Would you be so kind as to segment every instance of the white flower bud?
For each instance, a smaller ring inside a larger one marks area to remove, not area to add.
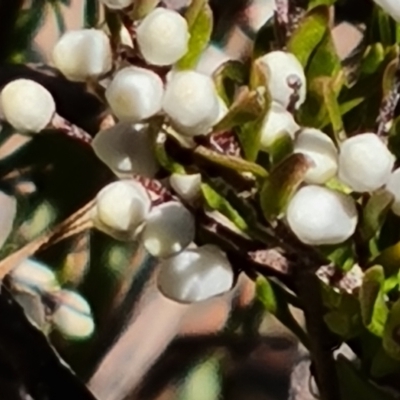
[[[203,135],[208,133],[219,117],[220,109],[219,99],[212,79],[208,76],[192,71],[181,71],[173,74],[170,79],[167,85],[163,101],[163,108],[179,131],[190,136]]]
[[[292,198],[287,208],[286,217],[289,226],[299,240],[306,244],[313,245],[321,245],[338,244],[343,242],[349,238],[354,232],[357,224],[357,211],[353,199],[349,196],[337,191],[314,185],[309,185],[301,188]]]
[[[146,191],[142,185],[134,181],[122,180],[110,184],[103,188],[97,195],[95,213],[93,217],[94,223],[97,228],[117,238],[127,235],[129,237],[134,237],[138,229],[147,217],[151,207],[151,201]]]
[[[288,107],[294,91],[292,87],[299,85],[298,93],[299,97],[295,105],[297,109],[304,103],[306,96],[306,79],[303,68],[298,60],[293,54],[282,51],[273,51],[268,53],[260,58],[260,65],[265,68],[265,72],[268,79],[268,86],[272,99],[278,102],[286,108]]]
[[[54,115],[56,106],[53,98],[49,91],[41,85],[29,79],[17,79],[7,84],[2,90],[0,95],[1,109],[6,120],[20,133],[37,133],[44,129],[50,122]]]
[[[59,69],[66,78],[72,81],[85,81],[89,78],[96,78],[110,71],[112,66],[112,54],[109,39],[103,31],[94,29],[82,29],[67,32],[61,37],[54,47],[52,55],[53,61],[57,69]]]
[[[194,249],[188,249],[182,252],[177,255],[164,260],[159,266],[158,285],[159,289],[166,297],[179,302],[186,303],[199,302],[224,293],[230,290],[234,283],[234,273],[228,260],[225,255],[218,247],[211,245],[208,245]]]
[[[133,5],[133,0],[100,0],[105,6],[111,9],[123,9],[129,7],[132,3]]]
[[[115,76],[107,88],[105,95],[111,110],[120,121],[125,122],[134,123],[150,117],[158,113],[161,109],[163,93],[163,83],[160,77],[152,71],[143,68],[135,67],[126,67],[119,71]]]
[[[394,171],[391,174],[386,186],[386,190],[391,193],[394,197],[394,202],[392,205],[392,210],[396,215],[400,216],[400,168],[399,168]]]
[[[18,265],[11,271],[10,276],[13,285],[16,290],[35,294],[36,293],[41,293],[54,291],[59,289],[59,284],[53,271],[49,267],[42,263],[31,258],[27,258]]]
[[[264,120],[262,128],[261,139],[261,148],[267,152],[270,147],[280,136],[283,132],[287,132],[293,139],[295,133],[300,127],[295,121],[291,113],[286,110],[281,104],[272,101],[270,109],[267,114]]]
[[[136,33],[136,38],[140,51],[147,63],[160,66],[172,65],[185,55],[188,49],[189,34],[187,21],[181,15],[175,11],[162,8],[156,8],[145,17],[138,27]]]
[[[338,175],[340,180],[356,192],[367,192],[376,190],[386,184],[394,165],[394,157],[375,133],[366,133],[354,136],[344,141],[340,147],[339,160],[339,170]]]
[[[179,202],[172,201],[153,208],[147,219],[142,234],[141,239],[147,251],[152,255],[156,257],[168,257],[181,251],[187,247],[194,239],[195,231],[195,225],[194,218],[190,212]]]
[[[201,185],[202,181],[201,174],[188,174],[190,175],[174,173],[169,177],[170,185],[181,199],[186,201],[191,202],[198,198],[201,192]]]
[[[305,178],[305,182],[311,184],[323,184],[336,175],[338,167],[338,152],[333,141],[325,134],[321,131],[313,128],[304,128],[297,137],[294,144],[294,153],[301,153],[309,157],[313,161],[313,165],[307,172]]]
[[[383,10],[387,13],[395,20],[400,23],[400,2],[397,0],[374,0],[375,3],[382,7]]]
[[[67,290],[62,290],[54,296],[54,298],[58,304],[56,311],[52,314],[52,321],[55,327],[62,335],[72,339],[83,339],[92,335],[95,327],[90,307],[87,301],[80,294]]]
[[[102,161],[120,178],[127,177],[133,173],[152,178],[158,170],[159,166],[155,155],[153,142],[147,126],[139,126],[126,123],[119,123],[108,129],[98,132],[91,144],[98,158]]]

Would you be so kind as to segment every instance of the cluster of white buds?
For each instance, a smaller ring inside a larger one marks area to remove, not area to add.
[[[356,135],[345,140],[337,148],[329,137],[319,130],[307,128],[299,131],[294,143],[294,152],[305,154],[313,163],[305,177],[305,183],[311,185],[302,187],[294,196],[289,203],[286,214],[286,220],[291,229],[302,242],[313,245],[325,245],[342,243],[353,235],[357,222],[357,214],[355,202],[351,196],[322,186],[336,176],[351,191],[358,193],[372,193],[377,190],[384,187],[395,197],[392,209],[394,213],[400,215],[400,175],[399,170],[392,172],[394,165],[395,157],[389,150],[384,142],[374,133],[365,133]]]
[[[56,108],[54,99],[49,91],[41,85],[29,79],[17,79],[5,85],[0,94],[0,105],[3,116],[12,127],[20,133],[29,134],[37,133],[43,130],[51,121],[55,113]]]
[[[397,0],[375,0],[373,1],[377,4],[395,20],[395,21],[400,22],[400,2]]]
[[[138,240],[151,255],[161,260],[159,270],[158,284],[161,291],[168,297],[180,302],[189,302],[200,301],[224,293],[232,288],[234,281],[234,273],[225,255],[214,246],[206,246],[193,249],[193,242],[195,235],[195,221],[193,215],[179,201],[170,201],[151,207],[150,199],[142,185],[134,181],[122,180],[108,185],[98,195],[93,220],[96,227],[118,239]],[[192,200],[198,195],[201,179],[200,175],[191,175],[187,182],[181,183],[182,176],[174,174],[175,186],[180,188]]]
[[[70,339],[78,340],[87,338],[93,334],[95,327],[94,321],[90,306],[86,300],[78,293],[68,290],[62,290],[56,276],[52,269],[48,266],[32,258],[28,258],[14,268],[9,275],[10,281],[17,300],[25,310],[28,317],[35,324],[41,326],[42,322],[38,316],[42,314],[35,311],[33,306],[26,301],[21,295],[25,293],[32,295],[36,295],[43,299],[41,308],[48,302],[51,302],[51,310],[43,313],[50,324],[54,328],[67,338]]]

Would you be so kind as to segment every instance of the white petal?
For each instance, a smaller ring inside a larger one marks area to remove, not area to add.
[[[201,178],[201,174],[179,174],[175,173],[170,176],[170,184],[171,186],[180,198],[186,201],[191,202],[196,199],[200,195],[201,191],[201,184],[202,180]]]
[[[97,156],[111,169],[120,177],[125,177],[133,173],[152,178],[157,173],[159,166],[155,154],[153,141],[147,126],[138,127],[128,123],[119,123],[109,129],[101,131],[97,134],[92,142],[92,146]]]
[[[307,171],[305,178],[305,182],[312,184],[323,184],[335,176],[338,168],[338,152],[332,140],[325,134],[319,130],[311,128],[307,128],[302,130],[295,140],[294,148],[294,152],[304,154],[310,158],[313,162],[313,166]]]
[[[150,254],[156,257],[168,257],[183,250],[194,240],[195,230],[195,225],[194,218],[190,212],[179,202],[168,202],[154,208],[146,220],[146,223],[142,233],[142,239],[144,246]]]
[[[211,245],[208,245],[195,249],[186,250],[173,257],[167,259],[162,262],[159,267],[158,286],[161,292],[167,297],[179,302],[188,303],[202,301],[224,293],[230,290],[234,283],[234,273],[228,260],[224,254],[215,246]]]

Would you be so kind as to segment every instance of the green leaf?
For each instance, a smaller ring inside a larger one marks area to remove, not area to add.
[[[55,16],[58,33],[61,34],[65,33],[66,29],[63,12],[62,11],[60,3],[57,1],[53,2],[52,3],[52,8]]]
[[[246,222],[241,216],[224,197],[215,190],[209,184],[203,183],[201,186],[202,193],[205,200],[208,206],[213,210],[218,211],[225,216],[238,227],[241,231],[247,231],[248,227]]]
[[[309,341],[307,336],[295,319],[289,309],[287,299],[285,295],[285,290],[280,285],[260,275],[256,278],[256,297],[264,306],[268,312],[274,315],[279,321],[293,332],[300,340],[305,347],[309,348]]]
[[[261,108],[260,113],[253,119],[236,126],[234,130],[240,142],[245,158],[250,161],[254,162],[257,158],[260,148],[260,142],[263,124],[270,107],[271,101],[268,91],[265,87],[261,87],[254,91],[257,95],[257,100]]]
[[[255,120],[263,112],[264,104],[264,99],[260,92],[255,90],[251,91],[246,87],[242,87],[234,102],[225,116],[213,129],[214,132],[222,132],[231,130],[233,128]]]
[[[185,174],[186,172],[184,167],[170,157],[165,148],[165,144],[167,139],[167,135],[162,132],[157,135],[155,143],[155,153],[157,160],[162,167],[170,173],[174,173]]]
[[[383,224],[387,214],[391,207],[394,200],[394,198],[392,194],[383,189],[377,191],[372,194],[368,201],[363,210],[362,220],[360,226],[360,232],[362,240],[366,242],[378,235]]]
[[[158,6],[159,0],[135,0],[133,9],[131,13],[131,16],[134,21],[142,19],[153,10]]]
[[[333,5],[336,1],[337,0],[310,0],[308,3],[308,10],[310,10],[314,8],[322,5],[329,6]]]
[[[208,4],[205,4],[197,15],[196,18],[190,26],[190,31],[189,29],[190,36],[188,44],[188,51],[176,64],[177,69],[183,70],[195,68],[202,53],[208,44],[211,36],[213,24],[213,14]]]
[[[214,81],[218,95],[222,98],[225,103],[229,106],[233,103],[235,94],[238,87],[242,85],[246,82],[248,75],[248,71],[245,65],[239,61],[235,60],[229,60],[221,65],[214,73],[213,76]]]
[[[271,165],[274,166],[278,165],[280,162],[293,153],[293,149],[294,147],[292,138],[289,133],[285,132],[281,132],[283,133],[278,133],[277,139],[273,142],[268,151],[269,156]]]
[[[398,299],[392,306],[388,316],[386,322],[384,329],[383,339],[382,343],[385,350],[391,357],[397,360],[400,360],[400,299]]]
[[[364,53],[363,57],[360,64],[359,71],[360,76],[370,75],[375,73],[385,58],[384,49],[381,43],[375,43],[368,46]]]
[[[265,218],[269,221],[281,216],[285,209],[289,201],[299,186],[303,181],[307,170],[311,167],[311,162],[307,157],[302,154],[296,153],[288,157],[279,164],[271,171],[270,175],[265,181],[260,193],[260,202]]]
[[[319,43],[317,47],[311,56],[306,70],[306,76],[308,81],[311,83],[314,78],[322,76],[334,77],[340,72],[341,68],[341,62],[336,50],[332,37],[331,32],[326,32],[323,39]]]
[[[353,267],[356,260],[356,256],[353,244],[354,243],[350,240],[341,244],[332,246],[320,246],[319,248],[323,255],[329,260],[334,263],[335,266],[341,270],[347,272]]]
[[[87,28],[96,28],[99,22],[100,12],[99,1],[97,0],[86,0],[85,2],[84,19],[84,27]]]
[[[388,375],[398,374],[400,371],[400,362],[394,359],[387,354],[385,350],[381,347],[375,355],[372,361],[370,371],[372,378],[382,378]]]
[[[367,400],[395,400],[392,396],[381,390],[376,386],[369,382],[368,376],[360,370],[357,370],[355,365],[343,356],[339,356],[336,362],[336,368],[340,384],[341,392],[341,400],[354,400],[358,399]]]
[[[400,260],[400,242],[399,242],[383,250],[372,262],[376,264],[382,265],[385,271],[386,276],[390,276],[394,274],[399,270]]]
[[[200,156],[215,164],[231,169],[237,172],[250,172],[257,176],[257,177],[264,178],[268,176],[268,172],[264,168],[257,164],[245,160],[240,157],[230,156],[219,153],[208,149],[202,146],[198,146],[194,151],[195,154]]]
[[[307,66],[310,57],[318,45],[322,40],[328,28],[329,14],[329,8],[326,6],[318,6],[309,11],[305,17],[303,18],[298,27],[292,35],[287,45],[287,49],[296,56],[304,68]]]
[[[350,315],[337,311],[331,311],[324,315],[324,320],[330,330],[334,333],[346,339],[347,340],[355,336]]]
[[[385,301],[383,288],[385,276],[384,275],[384,271],[382,266],[377,265],[369,268],[365,273],[362,285],[360,289],[359,296],[361,308],[361,312],[363,323],[370,332],[377,336],[383,336],[384,329],[387,317],[388,317],[388,309]]]
[[[208,0],[192,0],[190,4],[185,13],[184,16],[188,24],[189,30],[191,29],[193,25],[195,25],[199,14],[200,14],[206,5],[208,5]]]
[[[343,122],[341,116],[341,111],[338,103],[336,94],[334,90],[334,81],[330,78],[319,78],[314,81],[314,84],[319,86],[319,90],[322,96],[323,101],[327,111],[334,135],[336,143],[339,143],[347,138],[344,129]]]
[[[383,91],[383,96],[387,96],[393,89],[395,85],[397,79],[396,75],[398,70],[399,63],[398,59],[393,59],[387,66],[384,72],[383,77],[382,83]]]

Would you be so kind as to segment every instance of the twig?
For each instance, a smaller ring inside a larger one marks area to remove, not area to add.
[[[329,341],[331,335],[323,319],[324,312],[321,291],[321,285],[319,279],[316,275],[314,265],[299,265],[294,276],[299,297],[302,302],[305,316],[307,330],[310,340],[310,351],[315,373],[320,396],[321,400],[340,400],[340,396],[339,385],[333,355]]]

